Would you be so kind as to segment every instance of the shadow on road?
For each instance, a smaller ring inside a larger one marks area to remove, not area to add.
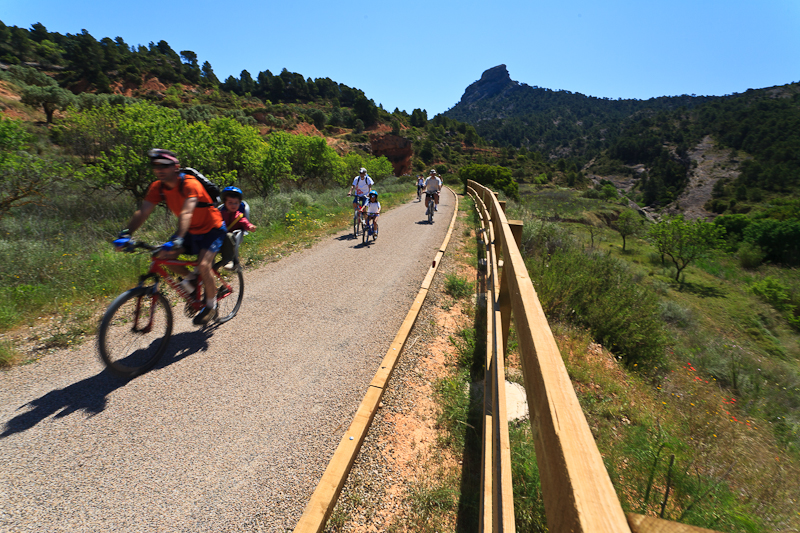
[[[29,409],[5,423],[0,439],[30,429],[51,415],[61,419],[81,409],[92,416],[101,413],[106,407],[108,394],[126,385],[129,381],[117,378],[105,371],[59,390],[52,390],[43,396],[21,406],[17,410]],[[215,328],[205,328],[198,330],[181,333],[172,337],[167,351],[155,368],[164,368],[188,356],[208,349],[208,341]]]

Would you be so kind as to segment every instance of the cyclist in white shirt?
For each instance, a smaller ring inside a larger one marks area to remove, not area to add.
[[[417,183],[417,189],[418,199],[422,189],[424,186],[424,180],[422,176],[418,174]]]
[[[428,177],[424,183],[424,191],[426,195],[425,205],[427,210],[429,202],[429,198],[428,193],[434,193],[435,209],[438,212],[439,192],[442,188],[442,181],[437,175],[436,170],[432,169]]]
[[[359,175],[355,177],[348,193],[348,197],[355,191],[353,205],[354,211],[360,210],[367,200],[367,196],[374,182],[371,177],[368,176],[366,168],[361,167]]]

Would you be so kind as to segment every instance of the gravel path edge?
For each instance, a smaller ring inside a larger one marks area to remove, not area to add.
[[[451,238],[458,215],[459,197],[453,190],[447,187],[456,202],[448,230],[416,297],[405,319],[386,354],[355,414],[352,422],[337,448],[295,528],[293,533],[306,533],[322,531],[336,504],[339,495],[355,462],[391,378],[392,373],[402,353],[411,331],[415,323]]]

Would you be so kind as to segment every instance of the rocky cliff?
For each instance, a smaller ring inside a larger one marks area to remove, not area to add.
[[[412,143],[409,139],[403,137],[390,134],[374,134],[370,136],[370,149],[372,154],[376,156],[385,156],[393,166],[395,176],[401,176],[410,173],[411,169],[411,159],[413,154]]]
[[[482,74],[481,79],[467,87],[459,103],[456,107],[460,106],[470,108],[482,100],[492,99],[499,96],[504,96],[519,87],[519,83],[511,79],[505,64],[503,64],[487,70]]]

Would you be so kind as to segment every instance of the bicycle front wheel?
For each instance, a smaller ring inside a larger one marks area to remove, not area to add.
[[[98,334],[98,350],[101,359],[111,373],[122,378],[131,379],[152,369],[165,352],[172,332],[173,320],[172,310],[164,295],[159,292],[154,293],[152,287],[137,287],[124,292],[113,301],[106,311],[100,323]]]
[[[223,269],[219,271],[222,284],[218,289],[217,296],[218,313],[217,318],[217,323],[224,323],[230,320],[237,314],[242,302],[243,298],[244,283],[242,269],[241,265],[236,261],[234,270],[230,271]]]
[[[354,215],[353,224],[353,234],[356,239],[359,234],[360,224],[360,218],[355,216]]]
[[[431,199],[427,210],[428,218],[428,223],[432,223],[434,209],[435,209],[434,205],[434,201]]]

